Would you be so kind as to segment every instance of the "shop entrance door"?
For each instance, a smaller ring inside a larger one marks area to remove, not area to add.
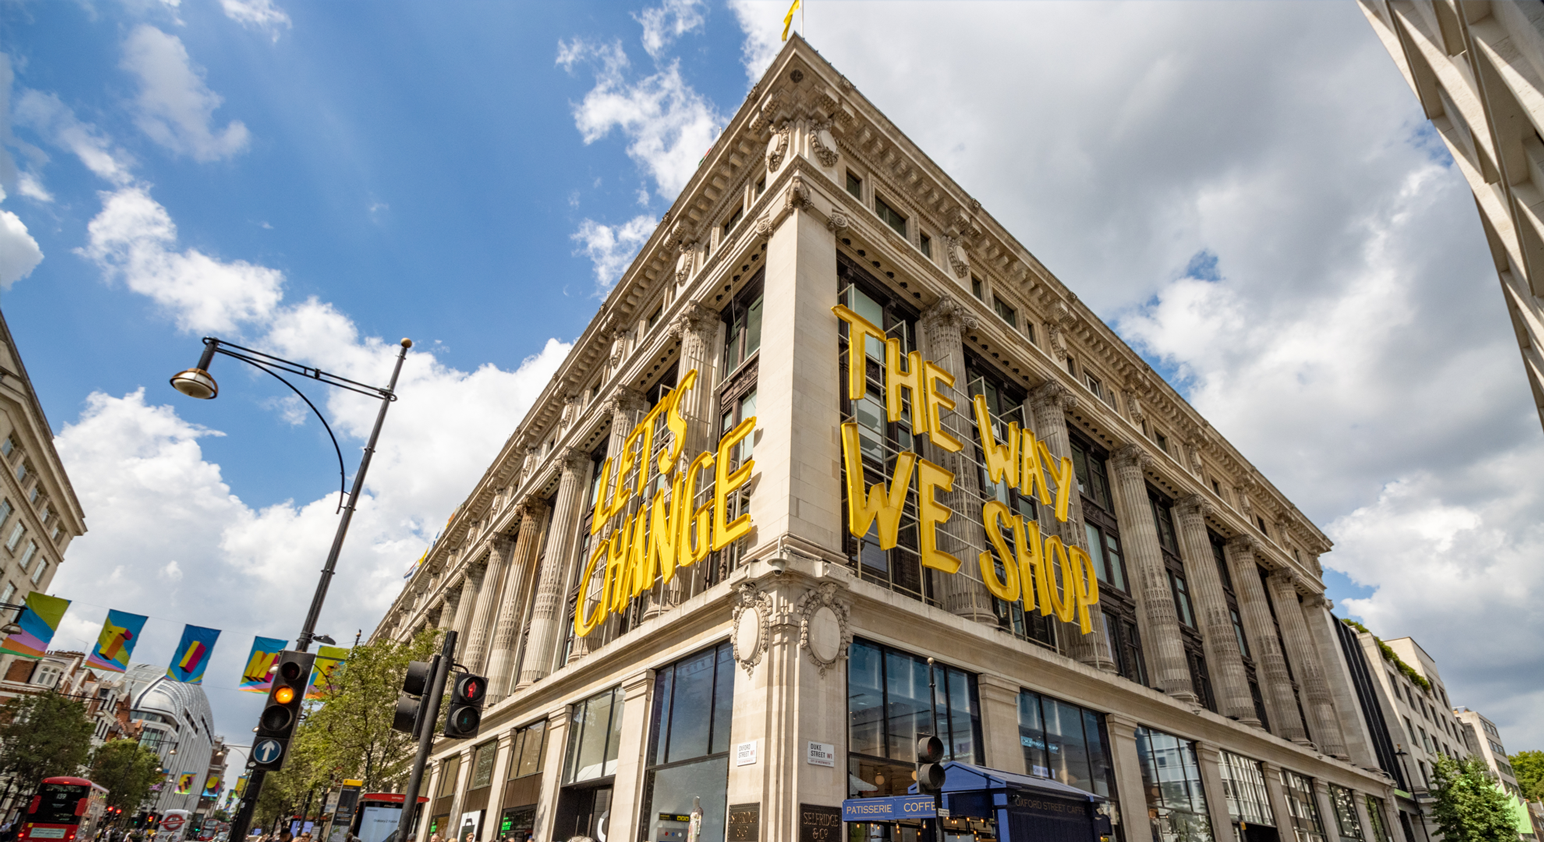
[[[1241,842],[1280,842],[1280,838],[1276,828],[1266,825],[1245,823],[1243,830]]]
[[[607,842],[610,829],[610,811],[613,788],[609,785],[583,788],[569,787],[561,791],[555,815],[554,838],[567,839],[573,836],[590,836],[598,842]]]

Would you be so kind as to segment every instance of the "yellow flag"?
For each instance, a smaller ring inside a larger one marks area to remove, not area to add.
[[[782,40],[786,42],[794,13],[800,8],[801,0],[794,0],[785,17],[785,25],[782,34]]]

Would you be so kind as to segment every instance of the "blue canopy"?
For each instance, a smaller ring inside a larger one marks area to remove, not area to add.
[[[1053,780],[1012,773],[957,761],[946,761],[942,764],[945,774],[944,793],[965,792],[977,792],[987,790],[1026,790],[1049,796],[1095,803],[1105,801],[1104,797],[1081,790]],[[915,793],[917,785],[913,784],[908,791]]]

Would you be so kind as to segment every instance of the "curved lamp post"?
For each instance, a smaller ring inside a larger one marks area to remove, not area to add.
[[[331,638],[314,632],[343,543],[364,484],[364,480],[389,406],[396,398],[394,391],[407,350],[413,345],[411,339],[403,338],[388,385],[384,387],[371,386],[212,337],[204,337],[204,349],[197,365],[173,376],[169,383],[180,392],[192,398],[208,400],[219,396],[218,384],[209,372],[214,356],[219,354],[243,361],[274,376],[301,398],[323,424],[333,442],[338,458],[340,477],[340,520],[309,609],[296,642],[296,650],[306,652],[313,641],[333,643]],[[341,451],[329,425],[312,401],[282,375],[295,375],[379,399],[381,404],[351,489],[342,497],[345,476]],[[265,775],[262,770],[254,770],[249,777],[242,805],[232,824],[231,839],[240,842],[244,839]]]

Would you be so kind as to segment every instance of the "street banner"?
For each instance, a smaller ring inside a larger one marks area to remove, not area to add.
[[[25,607],[16,621],[20,630],[8,636],[0,648],[0,652],[39,660],[45,653],[71,601],[34,591],[26,596]]]
[[[183,772],[179,777],[177,788],[175,793],[179,795],[184,795],[189,794],[192,790],[196,776],[196,772]]]
[[[167,671],[167,676],[177,681],[196,685],[201,683],[220,630],[199,627],[189,624],[185,628],[181,641],[176,649]]]
[[[244,775],[239,777],[238,777],[233,791],[236,796],[240,797],[244,795],[244,791],[249,777]]]
[[[213,798],[218,797],[222,780],[221,776],[217,774],[210,774],[206,779],[202,797],[209,798]]]
[[[350,652],[346,647],[322,646],[318,648],[310,683],[306,695],[306,699],[319,699],[333,689],[333,675]]]
[[[252,649],[242,675],[239,687],[242,691],[267,694],[271,689],[273,676],[271,671],[276,663],[280,654],[287,644],[287,640],[262,637],[255,637]]]
[[[98,670],[121,673],[126,671],[132,653],[140,637],[141,632],[147,620],[146,616],[109,609],[97,642],[88,659],[88,665]]]

